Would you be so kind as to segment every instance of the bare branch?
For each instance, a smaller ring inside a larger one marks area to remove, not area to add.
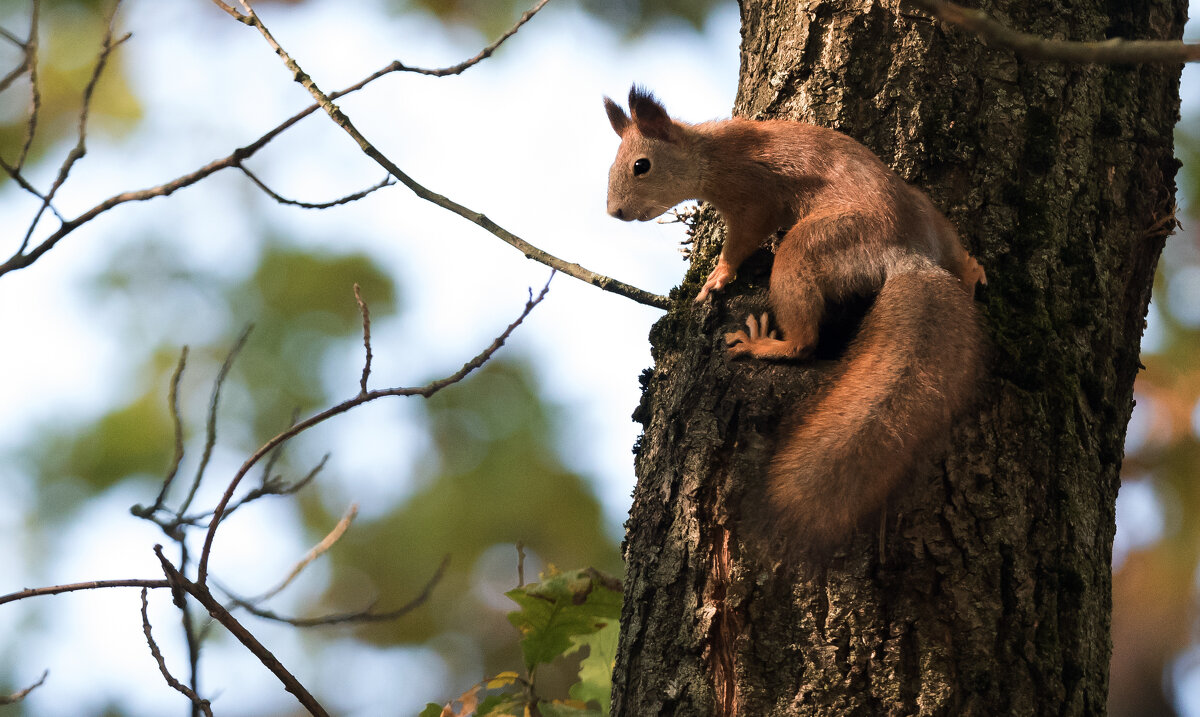
[[[222,0],[213,0],[216,5],[240,22],[247,23],[248,19],[234,8]]]
[[[2,37],[23,50],[27,47],[27,44],[16,37],[16,35],[0,26],[0,37]]]
[[[156,545],[154,551],[171,585],[176,586],[197,600],[209,613],[218,622],[254,654],[265,667],[267,667],[310,713],[319,717],[328,717],[328,713],[305,687],[284,666],[278,659],[224,608],[204,586],[187,580],[164,556],[161,545]]]
[[[295,206],[306,209],[325,209],[356,201],[378,190],[396,184],[393,180],[389,177],[367,189],[325,203],[308,203],[290,199],[283,197],[272,190],[247,168],[239,163],[238,168],[263,192],[280,204]]]
[[[315,83],[277,41],[251,7],[243,0],[242,4],[252,26],[256,28],[292,73],[293,79],[307,89],[335,123],[350,135],[366,155],[375,161],[419,197],[456,214],[479,226],[520,251],[527,257],[590,284],[644,304],[664,309],[670,305],[666,297],[653,294],[611,278],[596,273],[577,264],[565,261],[538,248],[500,226],[489,218],[421,185],[403,171],[363,136],[350,120]]]
[[[60,222],[66,221],[63,216],[44,194],[26,180],[22,174],[16,168],[9,164],[2,158],[0,158],[0,169],[3,169],[21,188],[46,204],[49,209]]]
[[[20,702],[35,689],[41,686],[45,681],[48,676],[48,670],[44,670],[42,675],[36,682],[25,688],[9,695],[0,696],[0,705],[13,704]]]
[[[492,344],[466,363],[455,373],[418,388],[400,387],[369,391],[316,414],[272,438],[246,460],[230,482],[215,510],[206,535],[197,570],[197,583],[204,586],[207,576],[207,565],[216,531],[239,483],[254,465],[277,446],[310,428],[365,403],[388,396],[422,396],[427,398],[444,388],[460,381],[490,359],[547,293],[555,272],[553,272],[538,296],[530,298],[522,312]]]
[[[100,54],[84,92],[78,123],[78,137],[76,145],[71,149],[61,166],[55,180],[32,219],[20,246],[14,256],[19,256],[25,253],[31,238],[41,218],[59,189],[66,180],[75,163],[86,155],[86,131],[92,97],[96,86],[112,51],[132,35],[127,34],[114,42],[112,37],[115,24],[115,17],[120,5],[120,0],[116,0],[109,16]],[[30,131],[24,148],[15,167],[17,173],[21,170],[26,157],[26,153],[32,141],[33,129],[36,123],[37,102],[36,99],[31,117]],[[36,57],[34,66],[31,70],[31,80],[36,69]]]
[[[22,50],[22,62],[0,80],[0,92],[6,90],[16,79],[34,66],[34,54],[30,49],[36,45],[28,40],[22,41],[9,31],[0,27],[0,35]],[[29,36],[30,40],[36,36],[39,11],[38,4],[39,0],[34,0],[31,15],[31,26]]]
[[[282,591],[295,580],[307,566],[331,548],[346,532],[357,515],[358,508],[357,504],[351,504],[348,510],[329,533],[303,557],[293,567],[285,578],[275,587],[256,597],[248,599],[252,602],[261,602],[269,599]]]
[[[277,483],[276,477],[273,477],[274,466],[282,456],[284,446],[281,445],[276,447],[268,457],[263,467],[261,482],[261,487],[265,489],[271,484]],[[289,427],[293,426],[298,422],[300,415],[300,409],[294,408],[288,424]],[[326,454],[318,468],[322,467],[329,454]]]
[[[38,62],[40,12],[40,0],[32,0],[31,21],[29,35],[24,47],[30,78],[30,86],[31,98],[30,113],[27,121],[24,141],[15,165],[15,171],[19,173],[23,167],[35,136],[41,102],[41,98],[37,72]]]
[[[185,499],[180,505],[176,512],[176,517],[182,517],[187,510],[195,496],[199,485],[202,480],[216,443],[217,431],[217,423],[216,416],[220,400],[220,392],[236,357],[244,346],[253,327],[248,325],[239,336],[225,358],[214,382],[213,389],[210,400],[206,426],[206,439],[203,451],[193,482]]]
[[[417,596],[401,607],[388,611],[375,613],[371,611],[371,606],[364,610],[346,613],[338,613],[312,618],[297,618],[281,616],[272,611],[257,607],[252,601],[239,598],[223,588],[235,605],[258,617],[303,628],[318,627],[338,624],[355,623],[382,622],[396,620],[406,615],[427,601],[436,585],[440,582],[450,561],[449,556],[445,556],[438,568]]]
[[[173,424],[174,446],[174,454],[172,462],[158,495],[153,505],[148,508],[139,505],[132,507],[131,512],[136,516],[149,519],[155,511],[163,507],[169,488],[177,474],[184,455],[184,445],[182,420],[179,407],[179,387],[186,364],[188,353],[188,347],[184,346],[175,370],[171,376],[168,400],[168,405]]]
[[[366,394],[372,359],[372,350],[370,340],[370,318],[368,306],[362,298],[359,285],[356,282],[353,286],[354,295],[362,316],[363,322],[363,342],[365,350],[365,359],[362,374],[360,380],[360,394]]]
[[[440,77],[459,74],[492,55],[499,46],[515,33],[539,11],[546,5],[549,0],[540,0],[537,4],[523,14],[519,20],[505,33],[491,44],[469,59],[449,67],[437,69],[428,69],[405,66],[397,61],[395,70],[411,72],[432,76]]]
[[[124,192],[110,197],[70,220],[62,220],[62,225],[31,250],[14,256],[0,264],[0,275],[28,267],[79,227],[115,207],[128,202],[141,201],[168,196],[223,169],[238,166],[296,123],[322,107],[322,103],[314,103],[273,128],[251,143],[192,172],[165,183],[142,190]],[[499,227],[486,217],[455,204],[452,210],[491,232],[523,252],[527,256],[601,288],[658,308],[667,308],[669,299],[634,287],[549,255]],[[475,56],[458,64],[438,69],[410,67],[396,60],[346,89],[324,96],[327,102],[346,96],[393,72],[411,72],[438,77],[459,74],[489,56],[545,5],[547,0],[542,0],[533,8],[524,14],[511,29]],[[213,2],[242,22],[248,19],[220,0]],[[0,168],[4,168],[29,191],[42,198],[40,194],[16,175],[0,159]]]
[[[1027,58],[1083,63],[1120,64],[1147,63],[1184,63],[1200,60],[1200,46],[1171,40],[1128,40],[1116,38],[1100,41],[1071,41],[1046,39],[1013,30],[992,18],[983,11],[964,7],[945,0],[905,0],[910,4],[929,13],[941,21],[964,29],[973,33],[989,46],[1011,50]]]
[[[0,78],[0,92],[5,91],[15,80],[26,72],[29,68],[28,59],[28,55],[26,55],[26,59],[2,78]]]
[[[179,618],[184,634],[188,658],[190,688],[195,694],[200,694],[200,676],[199,667],[202,639],[202,634],[198,634],[192,615],[192,605],[184,599],[179,606],[180,610]],[[188,545],[182,534],[176,527],[167,531],[169,535],[173,532],[179,534],[175,539],[178,544],[180,555],[178,564],[181,570],[186,568],[189,563],[189,556]],[[199,717],[200,709],[197,703],[192,703],[192,717]]]
[[[292,483],[287,483],[281,477],[265,478],[262,485],[249,491],[240,499],[232,503],[223,513],[227,517],[243,506],[266,496],[282,496],[291,495],[298,492],[309,484],[324,468],[331,454],[326,453],[318,463],[301,479]],[[215,511],[207,511],[200,513],[178,517],[173,523],[181,525],[196,525],[214,515]],[[271,453],[268,457],[268,464],[272,462],[272,458],[278,456],[282,448],[281,443]]]
[[[0,595],[0,605],[28,598],[51,595],[83,590],[123,587],[160,588],[169,587],[168,581],[162,580],[134,579],[118,579],[116,580],[102,580],[27,589],[5,595]]]
[[[168,685],[182,694],[209,717],[213,717],[209,701],[201,698],[190,688],[173,677],[165,664],[165,660],[153,638],[148,613],[147,589],[143,588],[141,592],[141,614],[144,634],[152,655],[159,667],[160,671]]]
[[[517,588],[521,588],[525,585],[524,570],[524,564],[526,556],[524,548],[524,544],[522,540],[517,540],[516,547],[518,556],[517,571]]]

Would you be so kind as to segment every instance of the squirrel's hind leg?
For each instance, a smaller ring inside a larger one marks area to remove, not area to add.
[[[729,347],[728,352],[731,358],[750,356],[762,359],[801,359],[811,353],[812,343],[801,344],[788,340],[778,338],[778,331],[769,328],[768,314],[764,311],[759,318],[751,314],[746,321],[747,330],[740,330],[725,334],[725,341]]]

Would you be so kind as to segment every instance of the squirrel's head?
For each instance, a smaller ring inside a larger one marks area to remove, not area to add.
[[[680,202],[697,197],[700,175],[691,129],[688,125],[672,120],[661,103],[649,92],[635,85],[630,89],[629,100],[630,116],[608,96],[603,99],[612,128],[622,140],[609,175],[607,209],[609,214],[619,219],[645,221],[656,217]]]

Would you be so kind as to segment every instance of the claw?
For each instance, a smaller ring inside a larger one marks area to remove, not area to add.
[[[756,340],[764,338],[776,338],[776,333],[773,329],[769,329],[769,323],[768,314],[765,312],[757,317],[752,314],[747,317],[746,322],[748,329],[748,340]]]
[[[718,291],[724,288],[727,283],[733,278],[734,274],[733,270],[726,264],[719,260],[717,265],[707,278],[705,283],[695,299],[695,303],[700,303],[707,299],[712,291]]]
[[[730,354],[736,357],[750,352],[750,344],[765,339],[777,340],[777,332],[769,327],[769,315],[765,312],[758,316],[750,313],[745,322],[746,329],[741,329],[725,334],[725,341],[728,346]]]

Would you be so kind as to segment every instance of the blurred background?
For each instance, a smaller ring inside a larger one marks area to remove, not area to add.
[[[154,500],[174,453],[167,390],[183,345],[191,347],[179,394],[187,447],[179,479],[190,481],[200,465],[209,397],[221,363],[247,325],[254,326],[222,390],[216,447],[193,506],[209,511],[245,456],[293,419],[357,394],[362,362],[361,325],[351,286],[358,283],[373,315],[374,387],[415,386],[453,372],[501,332],[549,272],[472,225],[393,186],[325,211],[279,205],[237,170],[225,170],[169,197],[119,206],[71,234],[33,266],[0,278],[0,591],[94,579],[160,576],[151,547],[165,536],[128,509]],[[259,499],[223,522],[214,546],[211,572],[228,590],[248,596],[266,591],[355,504],[359,517],[343,539],[266,607],[289,616],[399,606],[417,596],[447,554],[450,566],[427,604],[396,622],[304,630],[245,617],[251,629],[338,715],[408,714],[461,693],[479,678],[521,665],[505,591],[517,585],[517,541],[524,543],[526,580],[553,566],[620,571],[619,545],[630,489],[639,373],[650,364],[647,330],[660,313],[560,275],[545,300],[485,369],[434,397],[385,399],[331,421],[290,444],[273,471],[297,480],[331,454],[319,477],[296,497]],[[454,78],[391,74],[339,103],[363,133],[419,182],[485,214],[546,251],[662,295],[681,277],[680,226],[621,224],[603,215],[607,170],[617,142],[601,109],[600,96],[622,97],[633,80],[654,88],[674,115],[694,120],[727,116],[736,90],[739,40],[736,3],[711,0],[555,0],[490,59]],[[1118,508],[1111,713],[1115,715],[1200,715],[1200,638],[1196,621],[1200,445],[1200,252],[1191,219],[1200,165],[1200,78],[1191,67],[1183,74],[1184,117],[1178,133],[1183,230],[1167,243],[1151,308]],[[249,143],[311,102],[259,35],[207,2],[125,1],[116,18],[118,34],[134,34],[113,55],[95,93],[83,157],[55,197],[57,209],[70,218],[117,193],[165,183]],[[142,637],[137,590],[115,589],[27,600],[0,607],[0,695],[28,686],[49,669],[47,682],[5,715],[186,715],[187,702],[163,683]],[[396,59],[410,65],[445,66],[469,57],[508,28],[527,7],[517,0],[360,0],[257,3],[277,39],[326,92],[348,86]],[[41,0],[39,31],[39,120],[23,173],[45,190],[76,140],[79,106],[104,34],[108,0]],[[365,189],[384,177],[341,130],[317,113],[284,133],[245,164],[276,193],[303,202],[326,202]],[[243,647],[216,628],[203,647],[200,687],[224,715],[298,715],[295,701]],[[30,86],[25,75],[0,94],[0,156],[11,162],[26,144]],[[16,250],[40,202],[6,178],[0,181],[0,255]],[[177,678],[188,672],[179,614],[162,591],[149,597],[154,632]],[[18,66],[30,21],[29,1],[0,0],[0,74]],[[46,216],[33,243],[58,226]]]

